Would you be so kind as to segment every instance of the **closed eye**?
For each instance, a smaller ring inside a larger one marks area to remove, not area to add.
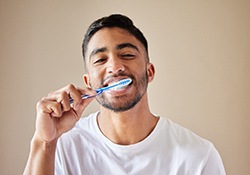
[[[102,63],[106,61],[108,59],[104,58],[99,58],[101,59],[96,59],[98,60],[94,61],[94,64]]]
[[[131,54],[122,54],[121,57],[125,59],[131,59],[135,58],[135,55]]]

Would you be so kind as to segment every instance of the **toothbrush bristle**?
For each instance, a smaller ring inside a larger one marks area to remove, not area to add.
[[[131,83],[132,80],[129,78],[121,80],[117,83],[120,84],[127,84]]]
[[[115,87],[121,87],[129,85],[132,81],[132,79],[128,78],[127,79],[123,79],[115,83],[114,84],[107,87],[108,89],[112,88],[111,89]]]

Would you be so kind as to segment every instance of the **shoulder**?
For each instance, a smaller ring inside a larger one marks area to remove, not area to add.
[[[193,165],[197,165],[198,169],[203,169],[204,172],[221,172],[222,175],[224,171],[224,170],[222,161],[219,154],[217,150],[214,146],[212,142],[199,136],[192,131],[175,123],[170,120],[166,118],[161,118],[164,131],[167,142],[173,153],[175,158],[177,156],[179,161],[180,160],[181,160],[187,164],[191,162],[190,166]],[[211,171],[210,168],[216,168],[216,170]],[[215,173],[209,173],[212,174],[217,174]]]
[[[170,120],[166,118],[162,117],[161,120],[163,127],[162,127],[164,134],[165,132],[164,136],[167,140],[168,144],[170,144],[173,149],[176,150],[183,155],[187,156],[191,156],[204,157],[202,158],[208,157],[210,153],[214,148],[213,144],[208,140],[201,137],[192,131]]]
[[[210,145],[211,143],[211,142],[201,137],[189,129],[182,126],[174,122],[167,118],[163,117],[161,117],[162,123],[163,123],[165,132],[167,132],[169,137],[174,140],[180,144],[201,144]]]

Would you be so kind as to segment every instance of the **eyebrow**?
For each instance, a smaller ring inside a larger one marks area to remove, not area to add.
[[[103,48],[97,48],[92,51],[90,55],[90,59],[93,55],[99,54],[98,53],[107,51],[107,48],[105,47],[101,47]]]
[[[121,44],[120,44],[116,46],[116,50],[120,50],[124,48],[128,48],[126,47],[131,48],[132,48],[138,51],[139,52],[138,46],[137,48],[135,45],[134,45],[130,43],[123,43]]]

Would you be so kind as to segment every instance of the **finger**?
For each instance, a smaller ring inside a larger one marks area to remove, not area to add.
[[[88,105],[95,99],[93,98],[87,98],[89,99],[85,99],[80,102],[82,103],[79,103],[76,107],[75,111],[77,115],[77,116],[81,117],[83,112]]]
[[[51,98],[49,99],[55,100],[54,98],[59,96],[56,95],[61,94],[66,92],[71,98],[74,98],[74,100],[79,102],[81,99],[81,94],[74,85],[70,84],[62,88],[48,94],[46,98]]]
[[[50,108],[52,112],[50,113],[52,117],[61,117],[63,112],[62,110],[62,106],[61,103],[57,102],[53,102],[53,104],[51,104]]]
[[[44,99],[39,102],[38,101],[37,108],[37,112],[46,113],[51,115],[49,116],[55,117],[59,117],[61,116],[63,111],[62,112],[62,107],[61,103],[54,101],[52,101]]]
[[[77,89],[82,95],[86,94],[91,95],[95,95],[96,93],[96,91],[90,88],[77,88]]]
[[[71,108],[70,104],[70,100],[71,98],[73,102],[74,100],[74,105],[77,105],[81,100],[81,94],[75,87],[75,86],[70,84],[70,85],[64,87],[56,91],[49,93],[48,96],[44,97],[44,98],[48,100],[60,102],[61,103],[63,107],[63,111],[67,111]]]
[[[60,103],[62,111],[64,112],[70,110],[71,106],[70,108],[69,100],[70,98],[68,94],[64,91],[60,93],[50,93],[48,96],[43,98],[44,100],[50,102],[48,101]]]
[[[59,103],[61,103],[62,111],[64,112],[70,110],[72,107],[75,111],[78,107],[77,107],[80,103],[81,105],[81,111],[93,100],[88,100],[86,101],[86,105],[82,100],[82,95],[88,94],[89,95],[93,96],[97,93],[95,91],[89,88],[77,88],[73,85],[70,84],[70,85],[64,87],[56,91],[49,93],[48,96],[47,96],[43,98],[49,101],[55,101]],[[72,100],[74,102],[71,104]],[[79,112],[81,113],[83,112]]]
[[[82,95],[76,88],[74,85],[71,84],[65,87],[65,91],[69,94],[70,98],[74,101],[73,106],[74,107],[81,102],[82,98],[81,100],[81,95]],[[68,101],[70,101],[69,99]]]
[[[75,99],[73,99],[73,96],[70,100],[71,105],[72,103],[75,105],[72,105],[73,109],[76,109],[79,104],[83,103],[83,100],[85,100],[89,98],[94,97],[96,95],[96,91],[93,90],[89,88],[77,88],[77,90],[81,95],[81,100],[80,98],[79,102],[75,102]]]
[[[70,102],[70,97],[69,96],[66,92],[62,92],[59,96],[57,102],[61,103],[62,109],[63,112],[68,111],[69,111],[71,107],[70,104],[69,100]]]

